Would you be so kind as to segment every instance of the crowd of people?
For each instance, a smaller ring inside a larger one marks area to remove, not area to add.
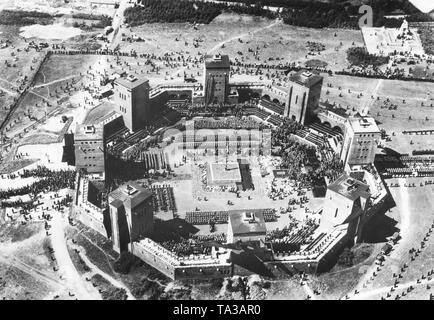
[[[210,223],[210,221],[212,221],[217,224],[224,224],[228,222],[228,212],[226,211],[207,211],[201,212],[195,211],[197,212],[186,212],[186,216],[185,218],[186,222],[187,222],[194,225],[206,225]]]
[[[222,119],[214,119],[210,118],[204,119],[194,119],[194,128],[197,129],[261,129],[261,124],[254,120],[249,118],[227,117]]]
[[[17,188],[11,188],[4,190],[0,190],[0,200],[4,200],[14,196],[31,195],[36,196],[42,192],[46,192],[57,191],[61,189],[66,188],[73,189],[75,181],[75,171],[71,170],[47,171],[41,168],[41,169],[35,171],[37,176],[39,173],[40,180],[34,182],[29,185]],[[29,174],[27,172],[25,175]]]
[[[221,244],[222,244],[226,242],[226,234],[224,233],[212,233],[214,234],[200,235],[193,235],[191,238],[197,241],[202,242],[215,242]]]
[[[279,229],[267,232],[266,240],[272,243],[274,253],[275,252],[292,252],[299,251],[301,246],[309,243],[313,241],[312,235],[317,228],[319,224],[313,219],[308,219],[302,223],[293,219],[285,228],[279,230]]]
[[[280,127],[273,131],[272,136],[272,140],[273,154],[282,157],[280,168],[289,170],[288,177],[295,180],[310,184],[323,178],[327,177],[332,180],[336,179],[343,171],[343,164],[338,156],[334,152],[330,152],[329,148],[325,147],[318,151],[313,147],[302,144],[292,138],[293,135],[297,135],[300,130],[305,130],[301,124],[291,120],[286,119]],[[310,168],[303,173],[302,167]],[[328,156],[330,154],[333,156]]]
[[[211,221],[216,224],[224,224],[228,223],[230,211],[196,211],[194,212],[186,212],[185,220],[189,223],[195,225],[208,225]],[[272,222],[277,220],[277,217],[275,213],[275,209],[269,208],[261,210],[264,216],[264,222]]]
[[[193,254],[203,254],[207,255],[211,254],[211,246],[207,245],[203,242],[198,240],[181,238],[182,239],[172,240],[161,242],[159,244],[166,249],[172,252],[179,257],[179,256],[183,257],[187,257]]]
[[[153,193],[153,199],[154,211],[159,211],[161,210],[166,212],[169,210],[176,214],[177,210],[174,196],[173,187],[172,187],[168,185],[159,186],[161,185],[157,186],[152,186],[151,189]]]

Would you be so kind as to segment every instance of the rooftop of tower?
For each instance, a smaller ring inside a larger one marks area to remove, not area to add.
[[[346,174],[343,174],[339,177],[332,183],[328,187],[328,189],[337,193],[352,201],[356,200],[358,197],[369,198],[370,194],[369,187],[368,185],[362,182],[357,180]]]
[[[323,77],[317,74],[313,73],[309,71],[300,71],[290,76],[290,81],[300,84],[307,87],[311,87],[320,82],[323,80]]]
[[[123,86],[131,90],[140,86],[144,84],[145,83],[149,83],[149,81],[147,78],[137,77],[135,75],[131,75],[131,74],[125,77],[120,77],[115,80],[115,83]]]
[[[208,69],[226,69],[230,68],[230,63],[229,56],[227,55],[222,55],[218,54],[216,55],[209,55],[205,56],[205,67]]]
[[[149,189],[145,189],[136,182],[131,181],[122,185],[117,189],[113,191],[108,196],[113,199],[110,204],[116,207],[120,206],[122,202],[126,206],[133,209],[134,208],[150,197],[152,197],[152,193]]]
[[[375,119],[371,117],[354,117],[356,118],[351,118],[349,121],[352,128],[355,133],[376,133],[380,132],[380,131],[377,124],[376,123]]]

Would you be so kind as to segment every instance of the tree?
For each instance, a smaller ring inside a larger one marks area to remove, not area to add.
[[[349,267],[353,266],[353,262],[354,256],[353,252],[348,248],[345,248],[344,250],[339,257],[337,263],[342,266]]]
[[[141,261],[136,257],[130,253],[128,252],[122,252],[117,260],[114,262],[113,267],[114,271],[118,273],[126,274],[130,272],[130,271],[133,267],[141,264]]]
[[[375,67],[377,67],[388,63],[389,59],[389,57],[385,57],[369,54],[367,50],[363,47],[353,47],[348,49],[347,54],[347,59],[352,65],[359,66],[367,66],[372,65]]]

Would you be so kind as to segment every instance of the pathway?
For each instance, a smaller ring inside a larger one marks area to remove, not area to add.
[[[72,247],[78,250],[78,253],[85,263],[92,269],[94,274],[99,274],[111,283],[113,286],[124,289],[126,291],[128,298],[126,299],[131,300],[135,300],[134,296],[131,293],[128,287],[127,287],[122,283],[103,271],[90,261],[88,257],[86,255],[86,250],[82,247],[72,244]]]
[[[376,100],[375,101],[378,92],[382,85],[384,81],[383,79],[378,79],[375,88],[374,87],[373,91],[370,91],[364,94],[365,100],[363,104],[362,105],[362,110],[361,114],[364,115],[368,115],[368,112]],[[373,100],[371,96],[375,97],[374,98]]]
[[[98,291],[90,284],[84,281],[81,277],[74,265],[69,254],[64,233],[65,223],[61,216],[61,212],[56,212],[52,215],[53,217],[51,224],[52,228],[51,229],[52,234],[51,237],[52,246],[54,250],[54,254],[58,263],[59,272],[64,275],[67,286],[76,294],[78,299],[91,300],[101,300],[101,297]]]
[[[80,76],[80,75],[75,74],[77,75],[72,75],[62,78],[54,80],[50,82],[41,84],[36,86],[34,86],[30,89],[35,89],[47,86],[63,81]]]

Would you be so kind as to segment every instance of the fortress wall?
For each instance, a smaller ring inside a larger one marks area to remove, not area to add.
[[[168,260],[164,259],[164,257],[158,256],[150,252],[141,244],[135,241],[132,245],[130,243],[129,248],[131,253],[136,256],[162,273],[171,279],[175,279],[175,266],[171,264]]]
[[[206,264],[186,265],[174,264],[165,256],[163,252],[160,254],[156,254],[152,252],[143,244],[135,241],[130,247],[130,252],[168,277],[175,280],[180,280],[193,279],[198,280],[222,278],[232,276],[232,263]]]
[[[266,263],[267,268],[274,277],[279,278],[284,278],[290,275],[297,274],[301,272],[308,273],[313,274],[311,273],[316,273],[318,265],[318,261],[311,261],[289,262],[280,262],[274,261]]]
[[[351,239],[348,236],[348,232],[347,235],[346,235],[339,240],[336,244],[327,251],[323,257],[319,260],[316,272],[319,273],[328,270],[335,265],[336,262],[339,254],[340,254],[342,249],[348,244]]]
[[[108,237],[108,235],[103,222],[99,219],[98,219],[93,215],[85,211],[86,209],[81,208],[77,207],[80,211],[80,212],[77,216],[78,220],[84,224],[85,225],[93,229],[105,237]]]
[[[188,266],[177,266],[175,269],[175,280],[194,279],[200,280],[209,279],[214,279],[228,277],[232,276],[232,266],[229,262],[225,264],[206,265]]]

